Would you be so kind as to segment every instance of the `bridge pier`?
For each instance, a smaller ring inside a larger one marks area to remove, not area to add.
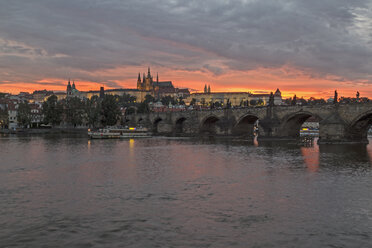
[[[369,142],[367,136],[368,135],[363,135],[361,134],[357,135],[353,135],[350,131],[346,126],[345,124],[339,123],[331,123],[329,124],[320,124],[319,129],[319,135],[318,144],[368,144]]]
[[[258,140],[294,140],[298,138],[299,137],[295,137],[289,136],[285,133],[283,131],[281,128],[281,124],[278,118],[272,117],[274,118],[266,118],[260,121],[259,120],[258,131],[259,131],[258,136]]]
[[[250,123],[246,123],[243,125],[238,125],[234,128],[232,130],[232,134],[233,136],[248,137],[254,137],[254,129],[255,125]]]
[[[367,134],[360,131],[353,133],[355,132],[354,128],[349,126],[340,116],[338,112],[335,112],[329,116],[325,119],[319,123],[319,135],[318,144],[341,144],[364,143],[368,143]]]
[[[157,127],[157,132],[158,134],[167,135],[172,134],[173,128],[174,127],[170,124],[162,121],[160,122],[159,123]]]

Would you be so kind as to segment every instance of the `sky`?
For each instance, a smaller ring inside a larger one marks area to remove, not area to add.
[[[279,88],[284,96],[331,97],[336,88],[340,96],[355,96],[356,90],[363,96],[372,97],[372,0],[182,0],[1,0],[0,5],[0,92],[32,91],[38,89],[65,90],[68,79],[75,80],[78,90],[98,90],[101,85],[107,88],[135,88],[138,74],[146,72],[149,65],[154,76],[159,72],[159,80],[172,81],[175,86],[200,91],[208,84],[212,91],[245,91],[260,93],[274,91]]]

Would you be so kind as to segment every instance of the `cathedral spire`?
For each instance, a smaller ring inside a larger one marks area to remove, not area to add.
[[[70,77],[69,79],[66,91],[67,95],[71,95],[71,91],[72,89],[70,81]]]
[[[138,81],[141,81],[140,73],[138,73]]]
[[[159,81],[158,72],[157,75],[156,82],[159,83]]]

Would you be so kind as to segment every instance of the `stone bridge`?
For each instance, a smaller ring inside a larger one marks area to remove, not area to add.
[[[309,117],[313,116],[319,119],[319,143],[368,143],[367,134],[372,122],[372,103],[355,103],[353,104],[333,104],[306,106],[275,106],[253,107],[226,109],[197,110],[174,112],[151,112],[147,114],[135,114],[127,117],[127,121],[134,125],[141,125],[150,129],[154,134],[178,136],[194,136],[205,134],[220,136],[253,136],[254,128],[254,123],[258,124],[258,139],[297,139],[300,135],[300,129],[302,125]]]

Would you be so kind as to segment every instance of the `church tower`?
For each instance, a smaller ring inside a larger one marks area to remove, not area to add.
[[[68,97],[69,96],[72,94],[72,89],[70,81],[70,79],[69,79],[66,92]]]
[[[140,73],[138,73],[137,88],[138,90],[142,90],[142,85]]]
[[[147,91],[151,91],[153,88],[153,81],[150,70],[150,67],[148,67],[148,72],[147,76],[145,80],[145,90]]]

